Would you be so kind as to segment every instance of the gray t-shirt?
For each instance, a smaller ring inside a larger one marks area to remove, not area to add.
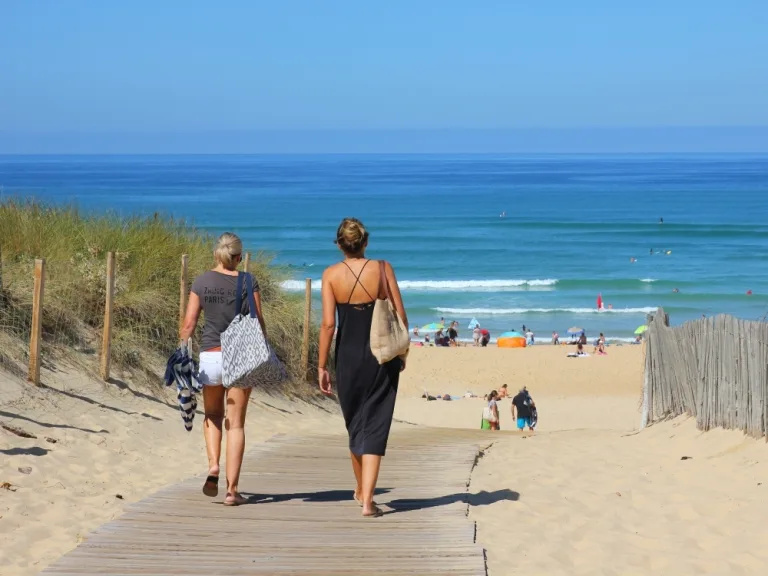
[[[200,350],[204,351],[221,346],[220,336],[228,327],[236,315],[235,304],[236,297],[237,277],[217,272],[211,270],[204,273],[195,279],[190,290],[199,297],[204,315],[204,325]],[[240,313],[249,314],[249,310],[244,281],[243,283],[242,304]],[[259,291],[258,283],[254,277],[253,281],[254,293]]]

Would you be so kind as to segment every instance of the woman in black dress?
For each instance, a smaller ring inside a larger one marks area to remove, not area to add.
[[[399,374],[405,367],[405,357],[395,358],[381,366],[373,355],[370,346],[370,334],[373,311],[376,300],[386,298],[384,282],[388,282],[393,303],[407,329],[408,323],[396,277],[390,264],[366,259],[365,252],[368,241],[368,234],[360,220],[350,218],[343,220],[337,231],[336,243],[344,255],[344,260],[327,268],[322,275],[322,322],[320,334],[319,365],[319,384],[322,392],[329,395],[332,391],[327,362],[338,315],[335,365],[338,396],[349,437],[349,447],[356,484],[354,498],[362,507],[362,515],[366,517],[380,516],[382,512],[373,501],[381,460],[385,453],[394,410]]]

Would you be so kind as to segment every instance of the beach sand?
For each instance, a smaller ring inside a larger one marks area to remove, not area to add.
[[[523,350],[475,349],[416,349],[411,353],[396,412],[403,420],[440,426],[478,427],[484,401],[471,399],[426,402],[418,397],[426,387],[431,394],[444,393],[459,395],[469,390],[481,395],[506,382],[513,393],[525,384],[538,404],[539,424],[536,433],[510,431],[509,400],[500,402],[502,432],[487,432],[489,446],[472,474],[470,517],[477,521],[477,541],[487,549],[489,575],[633,575],[768,574],[768,523],[768,445],[735,431],[715,430],[705,433],[698,431],[692,419],[682,418],[635,432],[639,425],[644,351],[634,346],[610,347],[607,356],[569,359],[561,347],[542,346]],[[506,492],[507,499],[496,501],[489,495]]]
[[[607,356],[572,359],[564,357],[569,348],[542,346],[523,350],[475,349],[413,349],[402,378],[396,411],[396,427],[429,426],[478,428],[484,400],[427,401],[418,397],[425,392],[461,395],[468,390],[481,395],[507,382],[512,393],[525,384],[539,406],[540,423],[536,433],[510,431],[509,399],[500,403],[502,432],[487,432],[488,446],[472,474],[470,517],[478,522],[477,541],[487,549],[489,574],[591,574],[643,575],[658,574],[768,574],[768,526],[764,520],[768,515],[768,447],[737,432],[718,430],[702,433],[685,417],[638,432],[643,356],[640,346],[611,347]],[[0,420],[36,434],[38,439],[24,439],[0,429],[0,482],[10,482],[15,492],[0,489],[0,572],[5,576],[31,576],[77,544],[91,529],[120,514],[124,506],[170,483],[205,471],[205,458],[199,415],[192,433],[185,432],[173,398],[158,399],[148,393],[107,385],[64,371],[56,376],[55,390],[38,389],[0,374]],[[327,403],[313,404],[258,394],[249,412],[248,439],[251,443],[281,432],[344,431],[337,407]],[[29,475],[18,471],[31,466]]]
[[[126,504],[142,499],[164,486],[206,471],[207,461],[202,433],[202,414],[196,415],[193,432],[186,432],[173,394],[165,394],[161,391],[137,390],[99,382],[81,375],[77,370],[59,367],[57,374],[44,371],[43,378],[53,389],[37,388],[0,372],[0,423],[17,427],[35,435],[37,439],[22,438],[0,428],[0,483],[9,482],[13,491],[0,488],[0,575],[5,576],[31,576],[74,547],[94,528],[120,515]],[[246,431],[248,443],[258,442],[278,433],[301,433],[307,430],[335,430],[343,434],[343,421],[331,402],[321,402],[322,407],[263,394],[255,394],[250,406]],[[219,490],[224,491],[223,474]]]

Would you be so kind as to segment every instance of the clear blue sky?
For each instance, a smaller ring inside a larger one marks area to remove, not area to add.
[[[64,132],[93,133],[200,133],[210,131],[297,130],[595,128],[682,126],[768,126],[768,0],[677,0],[630,2],[615,0],[477,0],[304,0],[238,1],[154,0],[0,0],[0,131],[7,137]]]

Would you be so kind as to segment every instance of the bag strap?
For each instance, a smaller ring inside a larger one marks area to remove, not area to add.
[[[387,299],[391,301],[391,294],[389,285],[388,280],[386,276],[386,261],[380,259],[379,264],[380,273],[379,292],[380,295],[382,291],[386,294]]]
[[[235,318],[241,314],[242,304],[243,277],[244,273],[242,272],[238,272],[236,288],[235,309]]]
[[[254,292],[253,283],[253,279],[250,273],[246,272],[242,274],[244,274],[245,278],[247,297],[248,300],[250,317],[255,319],[257,316],[257,311]]]
[[[250,273],[244,272],[238,272],[237,281],[235,305],[237,317],[241,314],[242,306],[242,302],[243,282],[245,282],[246,294],[247,300],[249,307],[249,314],[251,318],[257,318],[256,314],[257,310],[255,300],[253,285],[253,279]]]

